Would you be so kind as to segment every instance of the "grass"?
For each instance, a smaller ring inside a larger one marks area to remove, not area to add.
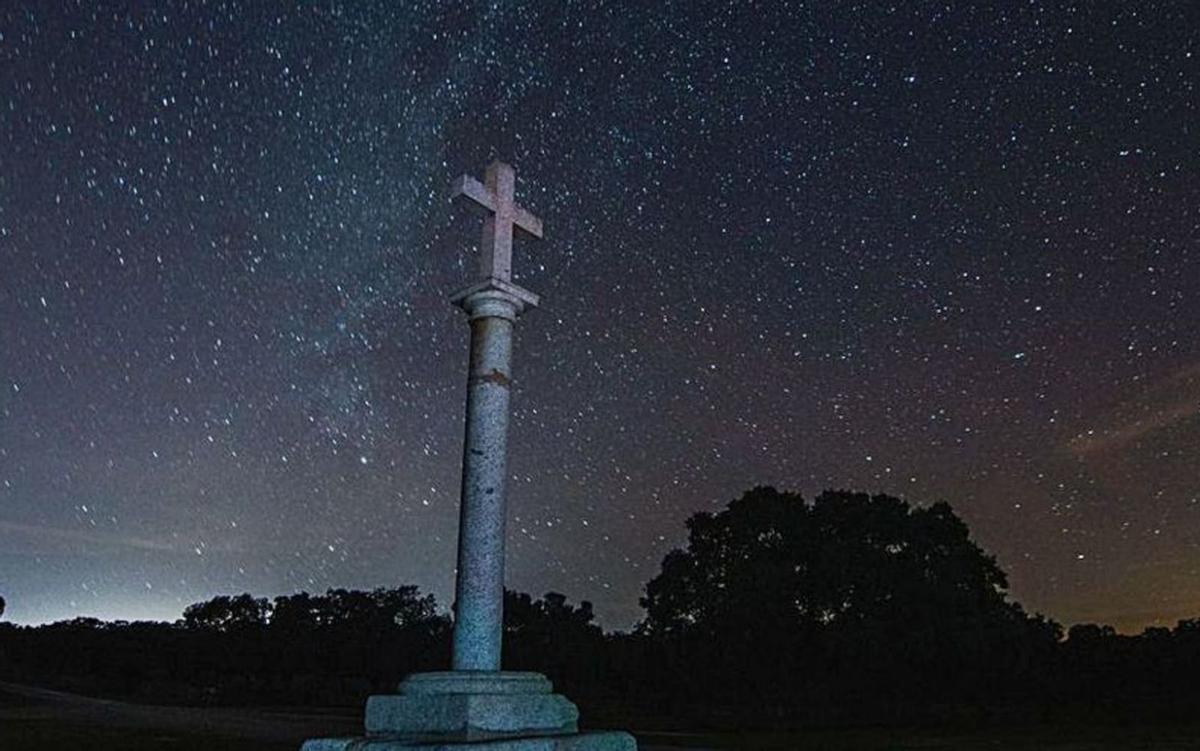
[[[202,751],[211,751],[215,748],[227,751],[297,751],[299,744],[290,742],[267,742],[193,733],[149,729],[75,725],[49,720],[8,720],[0,724],[0,749],[7,751],[45,751],[49,749],[85,749],[89,751]]]
[[[1198,729],[1078,728],[1050,728],[1001,734],[943,736],[885,731],[844,731],[816,733],[682,736],[650,733],[639,737],[641,748],[738,749],[742,751],[918,751],[1087,751],[1169,751],[1200,748]],[[0,724],[0,749],[7,751],[43,751],[50,748],[76,748],[94,751],[210,751],[214,748],[231,751],[298,751],[298,742],[272,742],[231,738],[219,735],[137,728],[82,726],[45,719],[9,721]]]
[[[784,733],[714,734],[681,735],[648,733],[638,736],[644,746],[679,747],[712,749],[737,749],[741,751],[935,751],[1099,751],[1171,751],[1200,748],[1200,727],[1126,727],[1099,725],[1095,726],[1054,726],[1004,731],[941,733],[929,731],[879,730],[849,730]]]
[[[7,692],[0,685],[0,751],[40,751],[59,748],[92,751],[211,751],[297,751],[304,736],[350,734],[335,729],[347,727],[351,719],[317,713],[280,714],[252,708],[212,711],[163,708],[103,702],[62,694]],[[982,732],[880,729],[735,733],[638,733],[639,747],[645,751],[687,749],[757,751],[1066,751],[1176,751],[1200,749],[1200,724],[1167,726],[1097,723],[1073,724]],[[621,726],[620,720],[604,724]]]

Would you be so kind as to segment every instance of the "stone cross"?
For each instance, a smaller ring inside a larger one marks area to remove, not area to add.
[[[450,297],[469,315],[471,332],[460,511],[452,671],[410,674],[400,683],[397,693],[371,696],[367,701],[364,737],[307,740],[301,751],[448,751],[637,751],[632,735],[616,731],[578,732],[578,708],[562,694],[553,693],[551,682],[540,673],[501,671],[501,644],[503,617],[506,473],[513,328],[518,315],[538,304],[537,296],[511,282],[511,254],[514,229],[541,238],[542,222],[514,203],[514,173],[512,167],[496,161],[487,170],[484,183],[465,176],[455,181],[454,191],[487,210],[481,257],[481,279]]]
[[[481,280],[452,296],[452,300],[470,315],[471,335],[461,497],[453,654],[453,669],[465,671],[496,671],[500,669],[504,581],[505,501],[512,339],[514,321],[523,311],[536,305],[538,297],[510,282],[513,232],[517,228],[539,239],[542,235],[542,221],[514,203],[515,174],[512,167],[496,160],[487,169],[484,184],[465,175],[454,182],[454,196],[465,196],[486,210],[481,251]]]
[[[512,246],[514,230],[521,230],[533,238],[542,239],[542,221],[514,203],[515,173],[511,166],[496,160],[487,168],[483,183],[465,174],[454,181],[452,196],[456,198],[460,196],[467,198],[487,211],[481,242],[480,271],[483,278],[493,278],[508,282],[512,277]]]

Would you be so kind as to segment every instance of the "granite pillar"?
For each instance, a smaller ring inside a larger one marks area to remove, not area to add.
[[[538,296],[512,283],[511,256],[514,231],[539,239],[542,235],[542,221],[514,203],[514,170],[500,161],[488,166],[485,183],[463,175],[455,182],[454,193],[486,211],[480,257],[481,280],[453,295],[451,301],[468,313],[471,329],[456,584],[452,671],[411,675],[399,685],[397,693],[370,697],[366,708],[365,737],[308,740],[301,751],[637,751],[634,738],[625,732],[578,732],[578,708],[562,695],[553,693],[549,679],[535,673],[501,671],[503,620],[507,455],[513,328],[520,314],[538,305]]]

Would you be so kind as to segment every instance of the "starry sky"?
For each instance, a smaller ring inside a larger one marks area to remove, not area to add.
[[[447,201],[450,180],[501,157],[517,166],[517,200],[545,220],[546,241],[516,244],[515,279],[544,300],[518,323],[510,459],[509,586],[591,600],[606,628],[628,628],[641,614],[636,599],[695,511],[718,508],[757,483],[816,493],[828,487],[883,491],[921,503],[948,500],[1009,574],[1015,599],[1062,622],[1101,621],[1128,630],[1200,615],[1200,12],[1193,3],[781,3],[9,2],[0,9],[0,589],[12,620],[29,623],[79,616],[175,619],[186,604],[221,593],[417,584],[451,603],[468,328],[447,295],[475,279],[480,217]]]

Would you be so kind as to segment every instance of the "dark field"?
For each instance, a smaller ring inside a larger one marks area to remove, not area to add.
[[[225,751],[295,751],[305,737],[354,734],[359,726],[359,717],[262,709],[156,707],[99,700],[30,688],[0,684],[0,749],[7,751],[45,751],[49,749],[85,749],[89,751],[140,751],[144,750],[207,751],[216,748]],[[1057,727],[989,734],[883,731],[879,730],[707,735],[680,733],[639,733],[640,747],[646,751],[723,749],[820,751],[951,750],[1013,749],[1019,751],[1115,751],[1200,749],[1200,727]]]

